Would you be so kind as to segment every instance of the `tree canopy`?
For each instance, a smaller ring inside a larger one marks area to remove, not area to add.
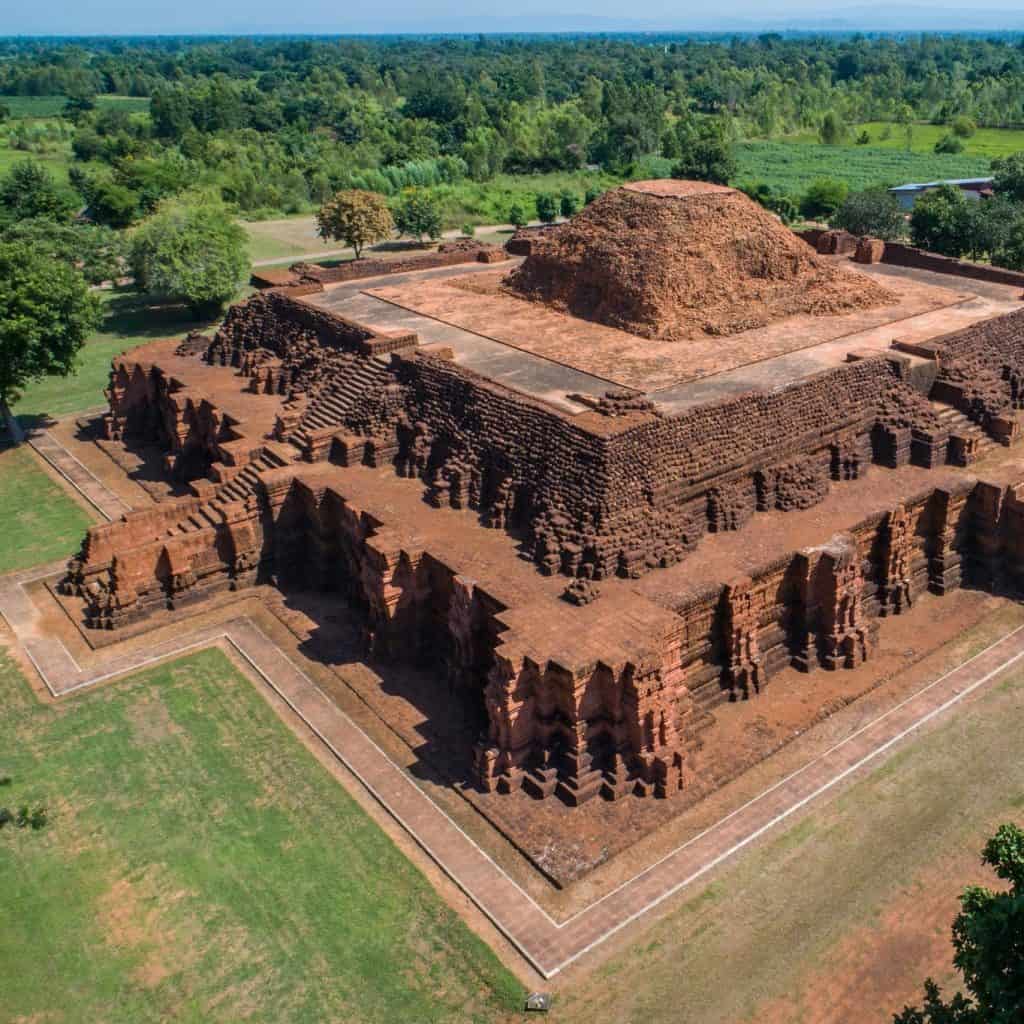
[[[939,254],[959,257],[971,248],[971,218],[966,199],[960,189],[954,186],[943,185],[926,192],[917,198],[910,219],[910,236],[913,245]]]
[[[186,304],[197,319],[213,314],[233,298],[248,275],[249,263],[245,233],[221,204],[201,198],[165,204],[153,216],[143,223],[133,237],[131,259],[137,285],[151,295]]]
[[[369,191],[351,189],[340,191],[323,204],[317,214],[320,237],[344,242],[353,248],[356,258],[360,258],[363,248],[389,236],[396,226],[383,196]]]
[[[905,233],[906,225],[898,201],[884,188],[879,187],[849,194],[833,214],[829,222],[831,227],[845,230],[859,236],[870,236],[889,240],[898,238]]]
[[[421,243],[424,237],[433,240],[439,238],[441,234],[442,220],[440,204],[430,193],[422,189],[413,188],[404,191],[394,211],[394,224],[401,234],[415,237]]]
[[[90,292],[82,275],[67,262],[54,259],[29,242],[0,242],[0,403],[10,404],[28,382],[49,374],[65,376],[74,370],[76,357],[86,338],[100,325],[101,305],[97,296]]]
[[[969,886],[960,897],[961,909],[952,926],[953,963],[963,977],[966,993],[957,993],[947,1001],[930,978],[925,983],[925,997],[921,1007],[908,1007],[894,1017],[894,1024],[1016,1024],[1024,1019],[1024,830],[1013,824],[1003,824],[985,845],[982,859],[1008,887],[1004,890],[994,890],[981,886]]]

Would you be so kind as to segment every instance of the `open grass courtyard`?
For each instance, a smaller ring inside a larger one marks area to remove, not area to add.
[[[210,649],[56,706],[40,705],[12,660],[0,651],[0,774],[12,777],[2,800],[47,807],[51,821],[43,831],[0,830],[0,876],[4,881],[4,923],[0,931],[1,1019],[56,1022],[239,1021],[382,1024],[499,1021],[521,1004],[521,987],[326,770],[305,749],[222,652]]]

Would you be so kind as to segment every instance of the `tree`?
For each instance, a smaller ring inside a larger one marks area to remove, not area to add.
[[[155,214],[141,225],[133,238],[131,260],[137,284],[151,295],[186,303],[197,320],[215,313],[234,297],[247,276],[249,263],[245,234],[224,206],[201,197],[190,201],[171,201],[162,205]]]
[[[834,111],[829,111],[824,116],[819,129],[819,138],[822,144],[832,146],[839,145],[846,137],[847,129],[840,116]]]
[[[1005,195],[1018,202],[1024,202],[1024,152],[1019,152],[992,161],[991,166],[993,177],[993,189],[996,194]]]
[[[820,178],[812,183],[800,201],[800,213],[805,217],[812,220],[831,217],[846,199],[848,194],[848,187],[845,182],[827,178]]]
[[[52,258],[61,260],[79,269],[89,284],[96,285],[122,276],[127,253],[124,235],[105,226],[82,223],[60,223],[44,218],[34,218],[17,222],[6,230],[6,241],[27,243]]]
[[[323,238],[343,241],[354,249],[356,259],[360,258],[363,248],[389,236],[394,229],[394,221],[383,196],[378,193],[356,189],[341,190],[322,205],[317,214],[319,233]]]
[[[81,274],[66,262],[54,260],[31,244],[23,242],[0,242],[0,404],[8,405],[28,382],[49,374],[65,376],[74,369],[76,356],[87,338],[101,323],[100,299],[91,292]]]
[[[960,189],[954,186],[943,185],[926,192],[917,198],[910,219],[910,234],[912,245],[947,256],[960,257],[971,248],[970,212],[967,207],[967,202]]]
[[[1024,269],[1024,211],[1019,204],[1008,202],[1003,206],[997,197],[984,203],[976,218],[979,250],[988,252],[994,266],[1020,271]]]
[[[440,238],[442,221],[440,204],[428,191],[418,188],[405,189],[394,213],[394,223],[401,234],[414,236],[421,244],[425,235],[432,240]]]
[[[524,227],[528,222],[528,218],[523,207],[517,202],[512,204],[509,211],[509,221],[518,229]]]
[[[962,974],[968,995],[957,993],[947,1003],[931,978],[925,982],[925,999],[922,1007],[907,1007],[894,1018],[894,1024],[1008,1024],[1024,1019],[1024,830],[1012,824],[1003,824],[985,846],[981,862],[993,868],[997,877],[1010,884],[1007,891],[994,891],[982,886],[969,886],[961,896],[961,910],[953,924],[954,965]]]
[[[11,222],[36,217],[45,217],[55,220],[64,220],[72,211],[75,205],[71,196],[59,190],[47,169],[34,160],[25,160],[13,165],[0,181],[0,207],[5,219]]]
[[[536,196],[536,210],[538,219],[545,223],[552,223],[557,219],[559,206],[556,197],[547,193],[541,193]]]
[[[905,232],[905,221],[897,200],[884,188],[879,187],[849,194],[830,219],[830,227],[844,230],[859,236],[871,236],[888,240],[897,238]]]
[[[725,185],[737,174],[737,166],[731,144],[728,140],[723,122],[718,119],[704,118],[695,125],[680,121],[679,143],[680,159],[672,170],[672,177],[677,179],[705,181]]]

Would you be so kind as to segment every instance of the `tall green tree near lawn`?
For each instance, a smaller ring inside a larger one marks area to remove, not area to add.
[[[15,400],[26,384],[45,375],[68,375],[74,368],[77,355],[88,336],[97,329],[101,320],[101,306],[98,297],[90,292],[82,274],[68,263],[54,259],[30,243],[0,243],[0,406],[5,407]]]

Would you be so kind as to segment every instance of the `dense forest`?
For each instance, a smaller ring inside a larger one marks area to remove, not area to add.
[[[161,198],[195,185],[209,185],[242,214],[305,211],[341,187],[366,188],[392,197],[407,186],[447,187],[492,181],[498,176],[555,173],[628,175],[679,157],[695,125],[711,119],[727,139],[770,139],[796,132],[825,133],[824,142],[836,143],[858,123],[945,124],[965,119],[983,128],[1024,125],[1024,45],[1018,38],[922,37],[785,37],[775,34],[728,39],[652,37],[499,37],[286,39],[0,40],[0,105],[9,97],[66,97],[61,114],[74,125],[72,182],[102,220],[121,227],[150,212]],[[140,106],[96,102],[110,95],[140,98]]]

